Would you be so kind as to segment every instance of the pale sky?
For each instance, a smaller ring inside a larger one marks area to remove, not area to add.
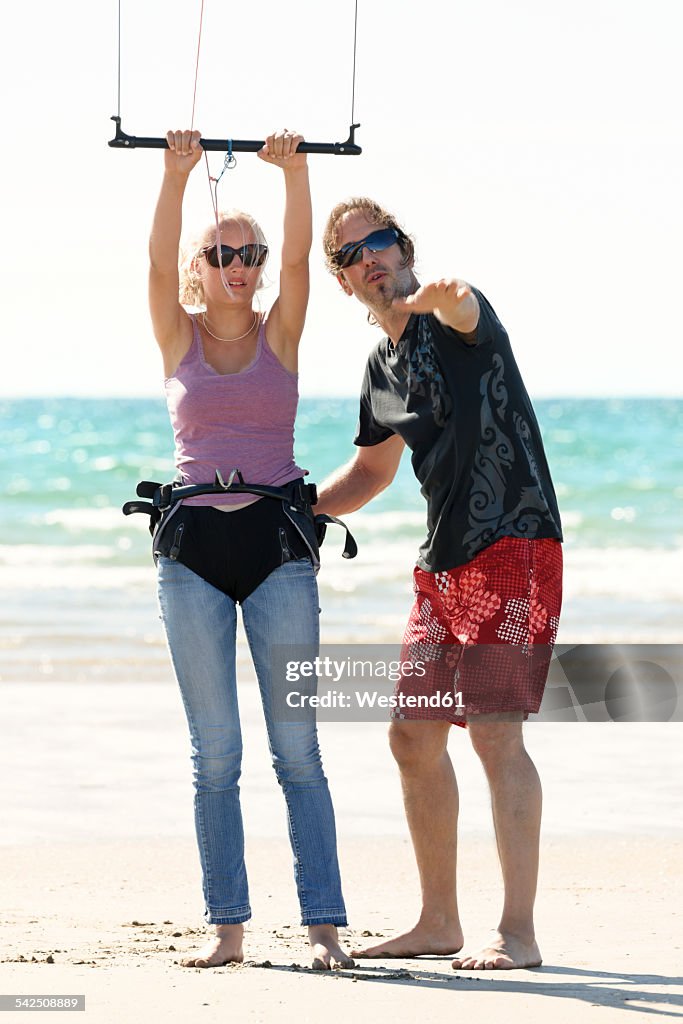
[[[370,194],[392,209],[416,240],[419,279],[462,276],[484,291],[506,326],[531,395],[683,395],[683,363],[679,305],[681,266],[683,151],[681,113],[683,4],[675,0],[580,0],[568,5],[539,0],[478,0],[471,2],[359,0],[356,114],[362,157],[310,156],[315,222],[311,304],[301,351],[301,394],[357,394],[367,352],[379,333],[366,325],[364,308],[344,295],[322,267],[320,234],[331,205],[350,194]],[[161,394],[161,363],[150,329],[146,305],[146,245],[163,162],[160,151],[111,151],[111,115],[117,112],[117,3],[79,0],[63,5],[40,1],[5,6],[0,59],[6,137],[2,188],[4,366],[0,395],[77,394]],[[280,126],[297,128],[312,141],[344,140],[350,123],[354,0],[265,0],[241,6],[206,0],[195,125],[208,137],[260,138]],[[125,132],[157,136],[190,123],[200,0],[123,0],[121,113]],[[283,194],[280,172],[245,153],[221,182],[220,204],[245,208],[261,222],[271,245],[270,277],[276,282]],[[185,224],[199,228],[212,219],[206,175],[200,163],[188,188]],[[276,298],[275,284],[263,294],[266,306]],[[220,169],[222,156],[213,154],[212,171]]]

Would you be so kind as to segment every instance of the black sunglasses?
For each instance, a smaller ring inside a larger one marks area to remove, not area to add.
[[[337,270],[346,268],[362,260],[363,251],[366,247],[372,252],[383,251],[398,241],[400,237],[399,232],[393,228],[385,228],[374,231],[364,238],[356,242],[349,242],[332,256],[332,260]]]
[[[235,256],[239,256],[244,267],[262,266],[268,254],[268,246],[258,243],[250,243],[237,248],[222,244],[220,248],[220,265],[225,268],[231,264]],[[210,265],[215,268],[219,267],[218,247],[214,245],[201,250]]]

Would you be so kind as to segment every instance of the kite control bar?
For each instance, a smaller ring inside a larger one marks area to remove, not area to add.
[[[108,143],[109,147],[125,149],[141,148],[148,149],[167,149],[168,145],[165,138],[157,137],[140,137],[128,135],[121,130],[121,116],[115,115],[110,118],[116,122],[116,134]],[[305,141],[299,145],[297,152],[316,154],[359,155],[362,151],[361,147],[355,144],[354,138],[355,130],[360,124],[350,124],[349,137],[344,143],[318,143]],[[264,141],[234,139],[230,140],[208,139],[200,138],[199,142],[205,151],[246,152],[259,152],[264,145]]]

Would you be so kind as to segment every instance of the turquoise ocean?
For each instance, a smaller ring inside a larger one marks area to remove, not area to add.
[[[146,516],[123,517],[120,506],[134,495],[138,479],[165,480],[173,478],[173,440],[163,398],[66,398],[0,399],[0,525],[0,681],[32,679],[78,680],[167,678],[168,665],[156,609],[155,584]],[[534,401],[563,517],[565,536],[565,594],[559,641],[666,642],[683,640],[683,399],[568,399]],[[363,510],[348,518],[361,550],[354,562],[341,559],[342,531],[329,530],[319,582],[324,642],[397,642],[411,603],[410,573],[425,530],[425,506],[406,455],[392,486]],[[295,457],[317,483],[352,456],[357,400],[303,398],[296,424]]]

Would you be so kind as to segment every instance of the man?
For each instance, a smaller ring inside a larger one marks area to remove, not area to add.
[[[416,927],[392,940],[353,953],[362,957],[396,957],[459,953],[463,944],[456,893],[457,783],[446,747],[451,724],[465,725],[487,776],[505,892],[503,911],[493,938],[476,953],[452,960],[456,969],[507,969],[537,966],[542,962],[534,931],[533,912],[537,881],[541,802],[540,780],[523,744],[522,719],[539,708],[560,612],[562,566],[560,517],[536,419],[513,356],[507,334],[485,297],[463,280],[447,278],[421,286],[414,274],[414,246],[393,216],[369,198],[355,198],[334,207],[323,235],[327,264],[346,294],[357,298],[368,309],[368,318],[387,334],[370,353],[363,383],[355,458],[322,485],[318,510],[336,514],[354,511],[390,484],[406,443],[426,502],[428,534],[414,572],[415,603],[404,638],[403,654],[425,656],[426,678],[403,678],[396,696],[449,695],[452,704],[413,710],[406,698],[390,722],[390,745],[400,771],[405,807],[421,881],[422,911]]]

